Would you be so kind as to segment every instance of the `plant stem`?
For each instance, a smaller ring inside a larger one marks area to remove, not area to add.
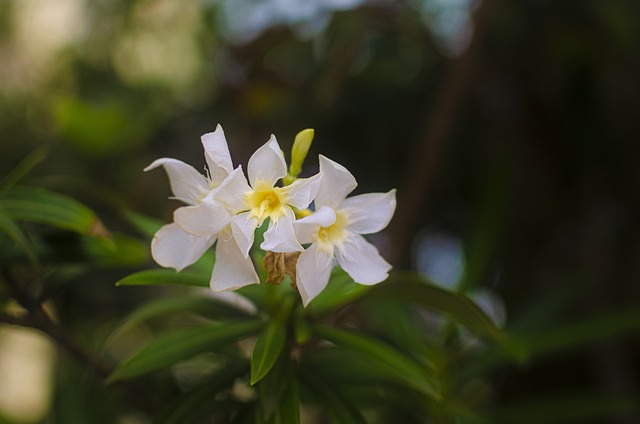
[[[22,319],[0,312],[0,323],[34,329],[46,335],[80,363],[95,372],[103,383],[111,373],[113,368],[105,362],[78,344],[70,337],[66,333],[61,326],[54,322],[41,303],[34,298],[16,281],[12,277],[7,270],[3,269],[1,273],[4,281],[9,287],[15,300],[28,312]],[[132,402],[145,411],[150,413],[157,410],[155,403],[145,394],[127,382],[120,381],[115,383],[127,393]]]

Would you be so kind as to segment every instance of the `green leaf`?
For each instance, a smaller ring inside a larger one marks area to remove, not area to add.
[[[300,397],[299,393],[298,382],[294,375],[288,379],[285,391],[281,397],[280,404],[276,411],[276,423],[281,424],[300,424]]]
[[[199,274],[184,272],[179,273],[174,270],[168,269],[152,269],[138,272],[130,275],[116,282],[116,286],[159,285],[177,285],[203,287],[209,287],[209,278]]]
[[[575,323],[558,326],[548,331],[518,337],[513,336],[523,344],[525,349],[530,356],[555,352],[598,341],[611,337],[618,336],[640,329],[640,308],[636,307],[626,310],[607,313]]]
[[[208,378],[209,382],[201,386],[196,388],[168,404],[153,420],[153,424],[169,424],[196,423],[228,405],[218,402],[214,400],[219,392],[231,386],[237,378],[242,377],[248,370],[248,363],[243,361],[229,364],[224,366]]]
[[[118,338],[132,328],[152,319],[160,317],[164,317],[178,313],[190,313],[195,314],[212,319],[246,319],[251,318],[251,315],[234,307],[227,303],[204,297],[184,296],[178,297],[174,297],[164,298],[147,303],[124,318],[121,323],[111,335],[108,340],[112,341]]]
[[[84,252],[91,263],[102,266],[138,266],[144,263],[148,258],[147,247],[137,239],[124,234],[112,233],[110,239],[91,237],[81,237]]]
[[[149,345],[120,363],[106,381],[111,382],[140,375],[168,367],[178,362],[192,357],[199,354],[218,349],[257,332],[264,324],[260,321],[221,323],[207,324],[164,335],[160,337]]]
[[[504,335],[491,320],[475,303],[465,296],[430,284],[416,274],[408,273],[399,273],[391,276],[387,282],[373,287],[368,295],[375,298],[394,300],[416,305],[437,311],[445,314],[479,334],[497,340],[504,340]]]
[[[28,257],[32,263],[37,263],[38,261],[34,248],[29,240],[20,228],[15,222],[0,209],[0,232],[4,232],[9,238],[13,240],[16,244]]]
[[[341,393],[341,388],[329,386],[323,379],[314,373],[306,372],[300,372],[300,378],[301,388],[311,397],[316,399],[323,405],[324,409],[332,418],[334,423],[345,424],[367,424],[366,420],[354,405],[348,402],[348,398]]]
[[[342,348],[353,351],[376,362],[381,369],[422,393],[436,400],[442,399],[438,382],[427,374],[427,369],[381,341],[352,332],[323,326],[313,326],[314,333]]]
[[[14,168],[0,181],[0,193],[3,193],[9,190],[17,183],[27,175],[30,171],[47,157],[50,149],[49,146],[40,146],[31,152]]]
[[[343,270],[339,267],[335,267],[332,271],[330,279],[326,289],[321,292],[317,297],[309,303],[308,310],[319,315],[323,315],[344,305],[350,303],[364,295],[370,288],[367,286],[355,283],[351,277]]]
[[[0,206],[14,219],[46,224],[54,227],[73,231],[87,235],[107,237],[108,233],[102,223],[90,209],[70,197],[40,188],[17,186],[0,197]]]
[[[563,393],[561,394],[548,395],[542,398],[526,400],[510,406],[506,406],[495,412],[487,422],[493,424],[507,424],[516,423],[520,424],[557,423],[567,423],[571,422],[578,423],[588,420],[590,422],[600,421],[596,419],[632,412],[639,410],[640,399],[621,396],[608,393],[597,394],[581,393],[575,393],[569,394]]]
[[[272,319],[263,331],[258,337],[252,350],[251,363],[251,385],[253,385],[262,379],[269,371],[273,366],[285,346],[286,338],[286,332],[285,323],[280,320]]]
[[[164,224],[161,220],[151,217],[132,211],[124,211],[126,217],[140,233],[148,237],[152,238],[155,234]]]

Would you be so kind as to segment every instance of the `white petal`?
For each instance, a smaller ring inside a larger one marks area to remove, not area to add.
[[[214,200],[207,200],[196,206],[189,206],[178,208],[174,213],[174,219],[177,225],[183,230],[193,235],[204,237],[209,237],[218,233],[231,222],[231,214],[223,204]]]
[[[289,252],[302,251],[304,250],[297,240],[293,225],[295,218],[293,211],[290,208],[286,207],[285,215],[281,217],[276,221],[273,220],[269,222],[269,227],[264,235],[264,241],[260,246],[264,251],[283,252]]]
[[[218,186],[227,175],[233,171],[233,167],[231,158],[224,132],[221,126],[217,124],[216,131],[202,135],[201,139],[205,152],[205,157],[208,167],[211,180],[211,185],[214,187]]]
[[[357,182],[351,173],[343,166],[319,154],[319,159],[320,171],[323,175],[319,190],[315,200],[315,204],[317,208],[321,206],[328,206],[335,209],[346,197],[346,196],[356,188]]]
[[[321,226],[322,227],[326,228],[332,225],[336,220],[336,212],[331,208],[323,205],[320,209],[308,216],[300,219],[294,222],[294,229],[299,243],[304,244],[314,242],[314,238]]]
[[[236,213],[248,209],[244,202],[245,194],[251,191],[251,187],[248,184],[240,166],[233,171],[229,175],[218,187],[213,194],[213,197],[226,205],[232,212]]]
[[[321,249],[317,248],[316,244],[312,244],[308,249],[301,253],[298,259],[296,269],[296,274],[297,286],[302,298],[303,304],[305,307],[326,287],[329,280],[334,261],[333,256]]]
[[[163,165],[168,175],[173,193],[176,198],[190,204],[196,204],[200,199],[206,195],[209,190],[209,184],[207,179],[194,168],[190,165],[178,160],[170,158],[162,158],[155,161],[144,169],[145,172],[156,168]]]
[[[191,235],[183,231],[174,223],[163,226],[156,234],[151,243],[152,256],[157,263],[164,267],[172,267],[179,271],[196,262],[215,241],[216,237],[199,237]]]
[[[343,201],[340,206],[340,210],[345,210],[349,218],[349,230],[361,234],[367,234],[379,232],[387,226],[393,215],[396,207],[396,190],[394,189],[386,193],[369,193],[351,197]]]
[[[219,237],[216,249],[216,262],[214,267],[210,284],[211,289],[215,291],[223,291],[234,290],[247,285],[260,283],[253,264],[250,258],[245,257],[239,248],[230,230],[227,229],[222,232]]]
[[[372,285],[385,280],[391,267],[380,255],[376,248],[368,242],[360,234],[351,233],[344,242],[337,245],[337,259],[340,266],[358,283],[366,285]]]
[[[233,217],[231,223],[232,232],[238,246],[244,257],[248,257],[249,251],[253,244],[256,229],[258,225],[258,219],[251,216],[250,212],[244,212]]]
[[[250,158],[248,164],[248,176],[251,186],[255,188],[257,183],[261,181],[269,184],[272,188],[278,180],[286,176],[287,172],[285,159],[274,135],[271,136],[270,140],[257,150]]]
[[[297,179],[290,185],[283,188],[283,191],[287,198],[286,203],[291,205],[299,209],[306,209],[315,198],[319,190],[322,178],[322,174],[320,173],[312,177],[308,178]]]

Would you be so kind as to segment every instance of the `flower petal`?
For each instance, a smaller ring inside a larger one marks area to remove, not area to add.
[[[210,188],[207,179],[194,168],[190,165],[178,160],[170,158],[162,158],[156,160],[144,169],[145,172],[156,168],[163,165],[168,175],[172,191],[176,198],[188,204],[195,204],[206,195]]]
[[[231,223],[232,232],[238,246],[244,257],[248,257],[249,250],[253,244],[256,229],[258,225],[258,219],[250,215],[250,212],[245,212],[237,215],[232,218]]]
[[[300,244],[312,243],[320,227],[326,228],[332,225],[336,220],[336,212],[331,208],[323,205],[320,209],[308,216],[300,219],[294,222],[294,229],[298,240]]]
[[[325,289],[329,280],[334,261],[334,257],[321,249],[318,249],[315,242],[299,256],[296,268],[296,283],[302,298],[303,304],[305,307],[321,292]]]
[[[320,154],[319,159],[320,171],[323,175],[318,193],[315,199],[316,208],[323,206],[328,206],[335,209],[346,197],[346,196],[356,188],[357,183],[354,177],[346,168]]]
[[[240,166],[232,171],[229,175],[218,187],[213,194],[213,197],[226,205],[234,214],[248,209],[244,202],[245,194],[251,191],[251,187],[248,184]]]
[[[227,175],[233,171],[233,166],[228,146],[224,132],[221,126],[217,125],[215,132],[206,133],[200,137],[205,151],[205,158],[208,166],[212,187],[217,187]]]
[[[225,291],[234,290],[247,285],[259,283],[259,279],[252,261],[244,255],[239,248],[234,238],[230,229],[225,229],[220,235],[216,249],[216,263],[214,267],[210,283],[211,289],[215,291]]]
[[[189,206],[178,208],[174,213],[174,219],[176,224],[183,230],[193,235],[203,237],[209,237],[217,234],[226,226],[231,222],[231,214],[223,204],[217,201],[206,199],[201,204],[194,206]]]
[[[385,280],[391,267],[380,255],[376,248],[368,242],[360,234],[351,233],[343,242],[337,245],[337,251],[336,255],[339,265],[358,283],[366,285],[373,285]]]
[[[269,226],[264,235],[264,240],[260,246],[264,251],[283,252],[289,252],[302,251],[304,250],[297,240],[293,225],[295,218],[293,211],[288,207],[286,206],[285,215],[275,221],[273,220],[269,222]]]
[[[274,135],[271,135],[271,138],[250,157],[248,164],[248,176],[251,186],[255,188],[258,182],[267,182],[272,188],[278,180],[286,176],[287,172],[285,159]]]
[[[387,226],[393,215],[396,207],[396,190],[394,189],[386,193],[369,193],[351,197],[343,201],[339,208],[346,211],[349,218],[348,230],[361,234],[367,234],[379,232]]]
[[[306,209],[316,196],[320,187],[322,176],[321,172],[312,177],[297,179],[291,184],[283,188],[282,190],[285,194],[287,199],[286,203],[300,209]]]
[[[152,256],[157,263],[164,267],[169,267],[174,268],[179,271],[196,262],[215,241],[216,237],[198,237],[187,233],[182,230],[174,223],[163,226],[156,234],[151,243]]]

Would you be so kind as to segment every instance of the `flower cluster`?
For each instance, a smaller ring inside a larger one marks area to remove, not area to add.
[[[215,291],[234,290],[260,281],[249,253],[254,241],[255,230],[268,219],[268,227],[259,248],[277,254],[296,253],[295,280],[305,306],[326,287],[335,261],[358,283],[370,286],[385,280],[391,267],[362,235],[378,232],[387,226],[395,210],[395,191],[364,194],[346,198],[358,185],[352,174],[341,165],[323,156],[319,156],[319,173],[309,178],[296,178],[312,137],[312,133],[295,139],[290,172],[274,135],[250,157],[247,169],[248,182],[240,165],[234,170],[223,129],[218,125],[215,131],[201,136],[208,171],[206,177],[189,165],[176,159],[162,158],[153,162],[145,171],[163,166],[168,174],[174,197],[187,204],[174,212],[174,222],[163,227],[156,233],[151,245],[153,258],[162,266],[181,270],[197,261],[212,245],[216,243],[216,261],[209,286]]]

